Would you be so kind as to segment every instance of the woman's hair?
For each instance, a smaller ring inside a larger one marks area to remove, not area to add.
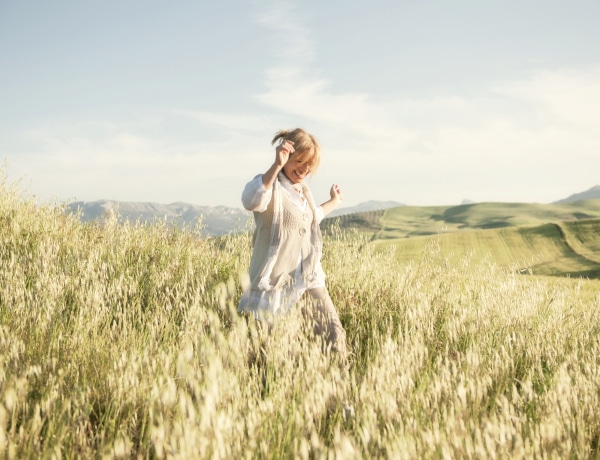
[[[298,161],[310,163],[311,168],[310,172],[312,176],[317,170],[320,164],[321,156],[320,145],[314,136],[301,128],[297,128],[293,130],[282,130],[278,131],[272,141],[272,146],[278,141],[293,141],[294,153],[291,154],[288,161]]]

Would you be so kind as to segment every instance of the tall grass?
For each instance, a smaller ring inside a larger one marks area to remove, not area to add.
[[[0,188],[0,456],[11,458],[212,458],[594,458],[599,456],[600,424],[600,294],[594,281],[534,278],[500,268],[491,262],[447,261],[433,243],[418,260],[400,265],[391,250],[379,251],[361,235],[329,231],[325,239],[324,262],[331,294],[346,329],[352,354],[348,368],[338,365],[292,315],[269,334],[235,312],[250,258],[250,233],[244,232],[219,239],[201,240],[199,229],[119,224],[113,215],[96,224],[82,224],[76,216],[66,216],[60,206],[36,205],[4,180]]]

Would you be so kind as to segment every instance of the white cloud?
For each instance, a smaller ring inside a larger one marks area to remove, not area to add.
[[[314,43],[311,37],[310,30],[303,25],[303,16],[296,3],[288,0],[268,0],[260,2],[255,2],[257,9],[256,19],[259,24],[272,31],[276,34],[277,43],[283,44],[277,51],[276,58],[278,62],[284,61],[298,65],[305,65],[311,62],[315,58]]]
[[[599,168],[598,151],[600,139],[596,120],[600,118],[600,71],[598,67],[538,71],[527,77],[495,82],[470,93],[439,95],[417,99],[400,93],[392,99],[381,100],[373,94],[335,91],[335,82],[319,76],[321,72],[312,59],[298,60],[289,58],[275,63],[265,74],[266,91],[257,96],[257,100],[268,107],[309,121],[330,144],[329,152],[347,175],[364,177],[366,170],[377,182],[377,176],[391,177],[399,173],[417,178],[408,183],[408,187],[415,187],[417,180],[425,183],[431,168],[439,168],[458,182],[471,180],[474,176],[497,173],[504,180],[511,174],[516,181],[521,176],[552,173],[552,168],[569,166],[576,159],[591,159]],[[302,41],[291,49],[304,49],[312,57],[315,45]],[[286,47],[295,39],[293,34],[286,38]],[[280,15],[274,14],[270,19],[280,21]],[[308,30],[302,30],[300,37],[308,35]],[[496,195],[500,197],[503,190],[497,190]],[[371,164],[365,164],[365,155]]]
[[[232,169],[236,167],[245,152],[244,143],[201,141],[178,143],[168,138],[139,134],[125,126],[101,126],[97,124],[78,123],[70,125],[56,125],[30,133],[31,152],[8,156],[8,175],[13,178],[23,178],[25,183],[31,182],[31,193],[45,200],[57,199],[78,199],[91,200],[107,198],[129,201],[192,201],[202,204],[221,204],[217,193],[219,182],[232,177]],[[223,194],[226,203],[232,204],[234,199]]]
[[[600,119],[600,66],[594,66],[583,69],[548,70],[534,73],[528,80],[507,83],[494,89],[499,93],[511,98],[527,101],[533,108],[535,103],[540,111],[540,115],[547,124],[553,123],[563,125],[578,131],[586,131],[592,135],[598,132],[597,120]]]
[[[420,141],[433,149],[431,138],[457,140],[462,150],[469,149],[470,138],[478,151],[483,145],[502,146],[513,146],[524,141],[536,143],[529,135],[541,138],[538,144],[547,138],[549,147],[554,150],[556,139],[563,137],[550,132],[557,128],[561,131],[588,131],[587,136],[596,139],[597,120],[600,116],[600,67],[545,70],[535,72],[528,77],[495,82],[469,94],[451,94],[416,99],[407,95],[397,95],[392,99],[381,100],[373,94],[351,92],[341,93],[335,90],[335,83],[324,77],[312,58],[318,45],[303,38],[311,34],[309,29],[296,26],[303,18],[290,2],[272,2],[270,11],[263,12],[264,24],[286,36],[278,52],[285,58],[276,62],[265,74],[267,91],[257,96],[258,100],[269,107],[322,124],[328,130],[341,130],[363,135],[376,146],[385,143],[405,147],[407,143]],[[311,58],[298,60],[295,55],[285,56],[288,48],[301,50]],[[293,14],[294,22],[285,18]],[[443,151],[448,152],[448,146],[443,144]],[[296,33],[284,34],[288,30]]]

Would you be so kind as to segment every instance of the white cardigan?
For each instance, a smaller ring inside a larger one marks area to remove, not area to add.
[[[293,283],[287,283],[276,288],[270,285],[269,281],[271,270],[276,262],[278,250],[277,246],[272,246],[258,289],[247,289],[242,296],[238,307],[239,311],[251,312],[259,319],[272,315],[285,314],[300,298],[307,288],[325,287],[325,276],[319,260],[315,275],[309,282],[310,286],[307,286],[302,271],[302,254],[300,254]],[[265,212],[272,199],[276,201],[275,206],[282,200],[277,194],[285,193],[287,200],[303,212],[309,206],[307,198],[313,201],[312,196],[306,186],[302,187],[310,197],[303,197],[286,177],[280,173],[276,182],[271,189],[266,189],[262,181],[262,175],[258,175],[254,179],[247,183],[242,194],[242,203],[247,210],[259,213]],[[321,206],[314,206],[314,213],[317,225],[324,217],[324,212]],[[277,232],[277,216],[274,216],[273,225],[273,231]]]

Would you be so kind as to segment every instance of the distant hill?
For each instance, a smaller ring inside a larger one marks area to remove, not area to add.
[[[396,201],[366,201],[355,206],[339,208],[330,214],[323,224],[324,228],[334,225],[371,233],[375,239],[399,238],[474,229],[497,228],[524,225],[533,225],[556,221],[585,219],[600,216],[600,185],[583,192],[575,194],[551,204],[505,203],[473,203],[468,200],[457,206],[409,206]],[[189,226],[201,223],[203,236],[208,237],[224,235],[251,227],[252,214],[244,209],[221,206],[202,206],[179,202],[168,204],[145,202],[123,202],[107,200],[89,201],[77,201],[66,206],[69,212],[81,211],[81,218],[84,222],[96,220],[113,212],[119,219],[131,222],[151,223],[164,219],[167,223]]]
[[[572,278],[582,278],[600,279],[600,218],[587,219],[481,230],[461,231],[411,238],[375,240],[373,243],[382,250],[395,253],[397,260],[408,263],[418,261],[435,249],[445,260],[455,264],[466,257],[472,260],[491,260],[502,266],[511,267],[520,273],[549,276],[568,276]]]
[[[376,211],[396,207],[405,206],[405,204],[394,201],[378,201],[373,200],[364,202],[352,207],[345,207],[339,208],[332,212],[328,217],[333,217],[362,212]]]
[[[81,219],[85,222],[96,220],[112,213],[116,215],[119,219],[128,221],[132,223],[138,222],[151,224],[159,220],[165,220],[170,224],[193,226],[201,222],[202,228],[202,233],[205,237],[225,235],[237,229],[243,228],[251,217],[251,213],[242,209],[219,206],[201,206],[179,202],[168,204],[164,204],[145,202],[122,202],[106,200],[101,200],[92,202],[80,201],[71,203],[67,207],[70,212],[81,211]]]
[[[583,192],[573,194],[568,197],[554,202],[554,204],[557,204],[576,201],[594,199],[600,199],[600,185],[597,185]]]
[[[554,204],[520,203],[479,203],[468,205],[451,206],[409,207],[396,208],[386,211],[381,219],[381,230],[375,235],[377,239],[397,238],[455,232],[469,230],[498,228],[531,225],[539,225],[552,222],[570,221],[600,217],[600,199]]]
[[[351,214],[325,219],[323,228],[336,225],[343,229],[352,229],[371,234],[373,239],[389,239],[406,238],[446,233],[451,233],[472,230],[512,227],[527,225],[538,225],[553,222],[581,220],[600,217],[600,199],[578,201],[555,204],[522,203],[478,203],[453,206],[405,206],[390,208],[383,210]]]

